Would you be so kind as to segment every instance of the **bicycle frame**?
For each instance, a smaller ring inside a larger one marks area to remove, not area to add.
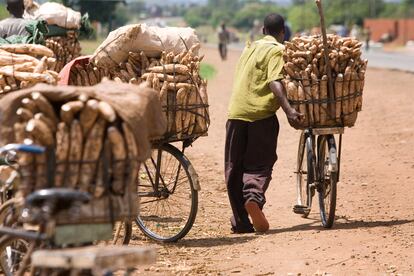
[[[337,153],[329,153],[337,158],[337,168],[335,168],[339,181],[340,171],[341,152],[342,148],[342,139],[343,129],[339,128],[314,129],[310,128],[305,130],[304,129],[305,141],[305,151],[306,149],[306,142],[308,137],[310,137],[312,145],[312,152],[314,156],[314,162],[315,162],[314,166],[315,170],[314,175],[314,181],[313,186],[314,184],[317,188],[319,184],[320,186],[322,176],[319,175],[319,170],[317,169],[317,165],[319,162],[318,150],[315,150],[315,141],[318,141],[319,137],[323,136],[339,134],[339,144],[337,148]]]
[[[44,233],[31,231],[24,230],[8,227],[0,227],[0,234],[3,235],[7,235],[27,240],[36,241],[47,241],[50,237]]]
[[[144,161],[143,166],[144,166],[151,183],[153,190],[153,192],[144,193],[140,194],[140,196],[145,197],[161,197],[161,192],[159,191],[160,179],[164,185],[164,181],[163,177],[161,175],[161,166],[162,150],[158,149],[157,152],[157,158],[156,163],[152,157],[150,159],[152,163],[152,164],[156,169],[155,173],[155,177],[154,181],[153,179],[146,163]]]

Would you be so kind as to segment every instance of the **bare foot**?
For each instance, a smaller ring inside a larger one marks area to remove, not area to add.
[[[269,224],[264,214],[256,202],[252,201],[249,201],[245,203],[245,207],[252,220],[253,224],[254,227],[257,232],[265,232],[269,230]]]

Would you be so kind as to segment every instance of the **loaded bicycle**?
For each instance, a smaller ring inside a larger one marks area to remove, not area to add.
[[[335,218],[337,191],[337,185],[340,175],[340,170],[342,139],[345,127],[351,127],[355,124],[358,112],[362,110],[362,94],[368,61],[361,58],[361,43],[355,38],[332,35],[327,36],[321,0],[315,0],[320,14],[322,36],[297,37],[287,44],[285,57],[288,61],[285,67],[286,78],[285,85],[289,102],[299,110],[304,116],[301,122],[293,127],[302,130],[298,147],[296,171],[296,182],[297,198],[293,210],[296,214],[300,214],[305,218],[309,216],[313,203],[313,197],[318,193],[319,211],[323,227],[332,228]],[[301,59],[292,58],[303,55]]]
[[[79,273],[87,273],[82,275],[101,275],[115,269],[126,269],[126,275],[137,265],[152,262],[155,258],[154,252],[146,249],[115,247],[106,248],[98,247],[85,247],[85,245],[100,244],[95,241],[105,240],[112,235],[114,240],[120,238],[119,226],[113,232],[111,224],[67,225],[58,225],[58,215],[69,211],[74,219],[79,215],[82,205],[90,202],[92,196],[88,193],[66,188],[50,188],[35,191],[29,195],[17,205],[10,205],[3,209],[5,213],[3,224],[0,228],[0,269],[6,276],[23,275],[30,270],[34,274],[63,271],[69,272],[73,275],[80,275]],[[16,152],[21,152],[35,154],[42,154],[46,150],[42,147],[31,145],[10,144],[0,149],[0,165],[10,166],[16,163]],[[16,216],[11,220],[5,218],[10,214],[6,211],[14,211]],[[113,262],[112,258],[117,258],[118,262]],[[24,225],[33,225],[29,229]],[[81,248],[73,248],[73,246],[81,246]],[[78,235],[80,230],[83,235]]]
[[[186,97],[196,97],[196,101],[188,104],[180,103],[181,94],[184,90],[169,91],[162,107],[167,119],[167,131],[162,138],[152,141],[152,153],[150,158],[141,164],[139,175],[138,197],[140,198],[140,212],[135,222],[142,232],[149,238],[159,242],[175,242],[183,238],[191,229],[196,218],[198,206],[198,192],[200,188],[198,176],[190,161],[185,155],[185,150],[193,144],[195,140],[206,135],[210,123],[207,98],[207,84],[204,80],[198,85],[191,76],[191,81],[194,86],[193,91],[188,92]],[[181,149],[178,148],[181,142]]]
[[[294,207],[294,212],[301,215],[306,218],[310,213],[312,205],[313,197],[317,192],[322,225],[327,228],[332,227],[335,217],[337,189],[337,182],[339,182],[341,151],[343,128],[318,128],[314,129],[308,129],[302,132],[300,138],[297,159],[297,168],[296,172],[297,176],[297,203]],[[339,135],[339,148],[337,146],[334,134]]]

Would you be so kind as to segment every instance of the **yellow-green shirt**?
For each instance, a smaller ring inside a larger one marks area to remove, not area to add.
[[[254,42],[245,48],[239,60],[235,74],[235,81],[230,102],[228,118],[251,122],[267,118],[273,116],[280,106],[276,98],[269,87],[270,82],[283,78],[282,71],[284,63],[282,55],[283,55],[284,46],[278,42],[273,36],[266,36],[262,39]]]

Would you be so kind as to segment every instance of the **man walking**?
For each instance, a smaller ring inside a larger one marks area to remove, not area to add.
[[[24,4],[23,0],[7,0],[7,9],[11,15],[11,17],[0,21],[0,38],[6,38],[13,35],[23,35],[21,36],[29,35],[25,28],[26,26],[26,20],[22,18],[24,11]]]
[[[277,159],[276,151],[279,128],[278,120],[275,113],[281,106],[291,123],[297,123],[302,115],[291,107],[287,99],[285,90],[281,82],[284,62],[282,57],[284,46],[282,45],[285,34],[285,26],[283,17],[277,14],[270,14],[265,18],[263,32],[266,37],[252,43],[244,49],[236,69],[235,81],[229,108],[229,113],[226,128],[225,163],[225,175],[229,199],[233,213],[231,218],[232,232],[237,233],[264,232],[269,229],[269,224],[262,211],[264,205],[266,201],[265,194],[270,182],[273,167]]]
[[[227,56],[227,46],[230,40],[230,34],[226,27],[224,23],[223,24],[222,23],[218,32],[218,36],[219,42],[218,46],[219,50],[219,53],[223,61],[226,60]]]

